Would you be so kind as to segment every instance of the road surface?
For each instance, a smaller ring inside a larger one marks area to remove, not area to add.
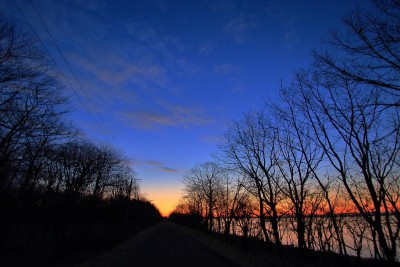
[[[221,267],[230,266],[237,266],[224,258],[202,243],[188,234],[184,232],[176,225],[165,220],[163,222],[139,235],[118,248],[100,257],[92,262],[86,264],[83,266],[144,266],[148,267],[155,266],[172,266],[176,267],[185,266],[217,266]]]

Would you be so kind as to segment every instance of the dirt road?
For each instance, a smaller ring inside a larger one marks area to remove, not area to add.
[[[227,266],[235,266],[234,264],[216,253],[211,249],[183,231],[177,226],[165,220],[157,226],[150,229],[139,235],[118,248],[100,257],[94,261],[83,266],[174,266],[218,266],[222,267]]]

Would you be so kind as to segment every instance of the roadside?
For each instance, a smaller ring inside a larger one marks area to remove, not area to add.
[[[81,267],[98,266],[172,266],[176,267],[183,266],[234,266],[247,267],[254,266],[258,267],[271,266],[290,266],[303,267],[321,266],[328,267],[339,266],[343,267],[350,266],[385,266],[369,260],[364,260],[358,261],[353,257],[343,257],[334,253],[311,252],[301,254],[298,249],[291,247],[284,247],[279,253],[270,248],[268,250],[265,245],[249,252],[244,252],[241,246],[233,242],[231,238],[229,243],[224,240],[186,226],[176,224],[168,220],[164,220],[156,225],[147,229],[128,241],[122,244],[111,251],[100,256],[86,263],[77,266]],[[237,237],[236,241],[249,241]]]
[[[247,253],[242,250],[238,247],[236,247],[220,239],[187,226],[177,225],[183,231],[212,249],[222,256],[228,259],[233,262],[239,266],[244,267],[257,267],[272,266],[276,267],[291,266],[304,266],[302,263],[293,258],[285,258],[280,256],[267,253]],[[305,266],[310,267],[315,266],[308,264]]]
[[[218,239],[194,229],[187,226],[181,226],[183,225],[174,224],[184,232],[205,245],[209,247],[217,253],[233,262],[237,265],[241,267],[245,267],[256,266],[256,257],[249,254],[244,253],[238,249],[229,245],[222,240]]]
[[[202,242],[194,235],[189,233],[181,227],[167,220],[165,220],[160,223],[142,232],[135,237],[111,251],[100,256],[95,259],[77,266],[83,267],[94,266],[144,266],[148,267],[155,266],[169,266],[177,267],[192,266],[190,267],[215,266],[221,267],[228,266],[252,266],[250,265],[236,265],[236,259],[232,260],[228,257],[216,250],[206,242]]]
[[[334,253],[311,251],[303,251],[303,253],[295,247],[289,246],[284,246],[280,252],[277,251],[272,248],[261,247],[251,252],[244,252],[238,243],[230,242],[228,243],[222,239],[208,234],[187,226],[179,225],[177,226],[183,231],[212,249],[219,254],[233,262],[239,266],[246,267],[252,266],[259,267],[275,266],[278,267],[284,266],[295,267],[311,267],[316,266],[332,267],[341,266],[339,267],[356,266],[362,267],[391,266],[386,262],[378,262],[371,259],[358,259],[353,256],[344,256]],[[394,266],[400,267],[400,263],[396,263]],[[250,243],[256,241],[251,239]]]

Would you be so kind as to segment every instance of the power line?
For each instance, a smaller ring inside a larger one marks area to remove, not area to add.
[[[42,17],[34,5],[31,0],[29,0],[30,4],[38,17],[40,21],[47,33],[50,37],[58,52],[61,56],[63,60],[79,86],[79,88],[83,91],[84,95],[90,103],[99,119],[99,120],[94,116],[81,96],[77,91],[72,85],[70,81],[49,51],[44,43],[41,39],[36,31],[15,0],[13,1],[15,5],[24,18],[27,23],[30,27],[34,33],[36,37],[40,42],[44,48],[46,52],[50,57],[65,80],[69,86],[73,91],[78,98],[80,102],[88,113],[99,129],[108,133],[108,135],[112,138],[114,142],[118,148],[118,143],[114,137],[112,133],[108,127],[105,123],[96,106],[90,97],[85,88],[74,71],[69,62],[64,55],[50,31],[44,21]]]
[[[95,104],[92,100],[84,86],[82,84],[75,72],[59,47],[56,41],[45,23],[42,17],[39,13],[37,9],[31,0],[29,0],[30,3],[35,12],[39,18],[41,22],[57,49],[59,53],[62,57],[68,68],[73,75],[79,86],[84,93],[86,97],[89,101],[93,107],[98,117],[104,128],[103,128],[109,135],[113,140],[116,145],[118,145],[118,143],[114,137],[112,133],[104,121],[97,108]]]
[[[80,101],[81,103],[88,112],[90,114],[91,114],[87,107],[85,103],[72,85],[69,80],[59,66],[49,51],[44,43],[39,36],[36,31],[27,18],[20,8],[18,4],[13,0],[15,2],[14,3],[21,14],[24,18],[26,22],[30,27],[33,32],[45,50],[45,51],[52,60],[59,72],[63,77]]]

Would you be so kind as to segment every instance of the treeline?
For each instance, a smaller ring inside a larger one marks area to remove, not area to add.
[[[12,264],[24,259],[35,265],[35,261],[29,261],[30,256],[38,260],[37,265],[44,266],[51,261],[64,260],[82,252],[93,252],[109,249],[138,231],[153,224],[162,217],[156,207],[141,196],[137,176],[122,152],[109,145],[98,145],[85,139],[72,123],[67,123],[68,100],[64,95],[63,88],[56,75],[50,62],[40,51],[34,39],[20,30],[4,17],[0,16],[0,215],[0,248],[2,256],[0,262]]]
[[[368,256],[391,263],[399,261],[400,233],[400,163],[399,159],[400,143],[399,82],[400,72],[400,5],[398,1],[373,1],[373,10],[365,11],[355,10],[343,19],[347,32],[334,34],[323,42],[321,49],[313,51],[313,63],[304,70],[298,71],[290,83],[280,85],[278,102],[267,101],[262,110],[246,113],[241,120],[233,122],[225,133],[214,162],[209,162],[197,165],[183,177],[184,193],[181,203],[172,216],[179,220],[201,225],[210,231],[247,236],[256,236],[268,243],[280,247],[285,244],[294,244],[301,250],[313,250],[334,252],[344,255]],[[191,214],[185,220],[183,214]]]

